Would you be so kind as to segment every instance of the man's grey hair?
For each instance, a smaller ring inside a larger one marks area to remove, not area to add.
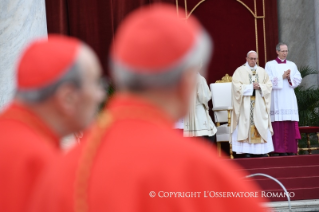
[[[279,42],[276,46],[276,51],[280,51],[280,46],[285,45],[286,45],[288,49],[288,45],[287,44],[283,42]]]
[[[51,84],[41,88],[33,89],[18,89],[16,93],[16,96],[20,99],[27,102],[41,102],[45,100],[46,100],[53,95],[60,86],[66,83],[73,84],[76,88],[80,88],[82,83],[80,68],[81,68],[78,62],[74,62],[64,75],[63,75],[57,80]]]
[[[127,89],[133,91],[141,91],[146,89],[157,88],[161,88],[170,87],[176,85],[179,81],[184,71],[193,68],[197,69],[200,71],[205,72],[208,63],[211,55],[212,43],[208,34],[203,30],[200,35],[198,35],[191,50],[182,58],[174,64],[159,71],[159,74],[151,74],[145,73],[148,71],[139,71],[144,69],[143,68],[129,67],[121,62],[117,61],[112,58],[110,60],[110,68],[114,78],[114,82],[117,88],[123,89]]]

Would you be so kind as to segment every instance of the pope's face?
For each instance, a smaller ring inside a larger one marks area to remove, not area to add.
[[[104,99],[105,95],[103,88],[101,84],[101,67],[95,54],[89,49],[85,49],[82,53],[83,53],[80,58],[81,67],[82,75],[82,83],[81,87],[78,92],[79,92],[79,96],[75,111],[76,111],[74,119],[77,123],[79,128],[83,128],[87,126],[92,121],[96,114],[99,106]]]
[[[280,51],[276,51],[278,55],[278,56],[281,60],[285,60],[287,58],[288,54],[288,49],[287,45],[280,45]]]
[[[250,52],[246,58],[246,62],[247,61],[250,67],[254,67],[256,64],[258,60],[258,57],[256,53],[252,52],[251,53]]]

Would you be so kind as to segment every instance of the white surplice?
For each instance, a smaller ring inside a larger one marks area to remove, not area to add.
[[[184,119],[182,118],[183,119],[179,119],[175,124],[174,128],[177,129],[184,129]]]
[[[249,118],[250,108],[248,107],[244,108],[244,100],[240,105],[234,106],[234,109],[232,117],[232,136],[231,134],[232,150],[238,154],[248,153],[251,154],[263,154],[271,152],[274,150],[272,139],[272,128],[270,122],[269,112],[266,105],[255,104],[255,107],[260,107],[259,109],[255,108],[254,113],[262,109],[263,118],[260,120],[255,120],[255,124],[258,122],[262,122],[265,129],[263,130],[259,128],[260,132],[265,131],[263,138],[266,142],[262,143],[249,143],[248,132],[249,127],[250,123]],[[234,99],[242,98],[248,101],[246,102],[250,102],[250,98],[253,94],[253,84],[248,82],[249,80],[244,80],[250,73],[252,68],[256,70],[256,75],[259,75],[259,82],[261,88],[260,93],[256,94],[256,99],[259,103],[266,104],[270,98],[271,84],[267,75],[264,69],[256,65],[255,67],[250,67],[247,62],[245,65],[241,67],[236,70],[233,76],[233,83],[238,82],[235,84],[242,84],[241,94]],[[247,135],[245,141],[241,140],[241,141],[238,140],[239,124],[243,128],[247,128]],[[238,121],[234,120],[235,115],[238,119]],[[260,94],[260,101],[257,100]],[[254,114],[255,119],[256,118],[256,114]],[[262,79],[261,76],[265,76]],[[249,103],[245,105],[249,105]]]
[[[273,60],[266,63],[265,69],[268,74],[273,85],[273,88],[271,97],[271,107],[270,114],[272,122],[277,121],[299,121],[299,117],[298,110],[297,100],[293,89],[300,85],[302,78],[300,73],[297,68],[296,64],[292,62],[287,60],[286,63],[282,63],[278,64],[276,60]],[[283,73],[289,69],[291,70],[290,77],[290,82],[282,77]]]
[[[184,136],[188,137],[199,136],[212,136],[216,134],[217,130],[209,114],[208,102],[211,98],[211,93],[205,78],[198,74],[197,83],[197,88],[194,94],[191,105],[190,110],[188,114],[184,119]]]

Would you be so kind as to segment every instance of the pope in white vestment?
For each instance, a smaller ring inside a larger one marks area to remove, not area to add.
[[[288,153],[292,154],[297,153],[297,140],[300,136],[298,125],[299,117],[297,100],[293,89],[300,85],[302,78],[300,73],[297,68],[296,64],[290,61],[286,60],[288,53],[288,49],[287,45],[283,43],[279,43],[276,48],[277,50],[278,57],[274,60],[267,62],[265,68],[272,82],[273,86],[271,105],[270,113],[271,117],[272,124],[274,131],[273,139],[275,151],[273,152],[287,154]]]
[[[250,157],[250,154],[262,156],[268,156],[265,154],[271,152],[275,149],[273,148],[272,135],[273,131],[270,119],[270,110],[272,85],[268,75],[265,70],[257,65],[257,53],[254,51],[250,51],[247,55],[247,63],[235,70],[232,79],[232,101],[233,107],[231,125],[231,136],[232,150],[238,154],[246,153],[246,157]]]
[[[209,114],[208,102],[211,98],[211,93],[205,78],[198,73],[197,85],[197,89],[194,93],[193,99],[191,105],[188,115],[184,119],[184,136],[188,137],[199,136],[208,136],[210,137],[216,134],[217,130]]]

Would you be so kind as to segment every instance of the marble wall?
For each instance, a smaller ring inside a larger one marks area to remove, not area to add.
[[[315,28],[316,42],[317,52],[316,50],[317,64],[317,68],[319,72],[319,0],[314,0],[315,20]],[[319,83],[319,73],[317,77]]]
[[[316,35],[319,35],[316,31],[315,23],[318,22],[318,16],[319,8],[315,8],[315,6],[318,7],[319,5],[317,0],[277,0],[278,6],[278,14],[279,36],[279,41],[286,42],[289,46],[289,51],[288,60],[295,62],[297,66],[301,66],[308,65],[315,68],[319,70],[318,58],[317,53],[319,47],[316,43]],[[312,86],[318,86],[319,78],[317,77],[309,76],[304,79],[302,84],[307,87]]]
[[[45,0],[0,0],[0,72],[0,111],[8,103],[13,96],[15,87],[15,66],[17,59],[18,59],[22,49],[33,39],[40,36],[46,36],[47,34],[46,16],[45,7]]]

